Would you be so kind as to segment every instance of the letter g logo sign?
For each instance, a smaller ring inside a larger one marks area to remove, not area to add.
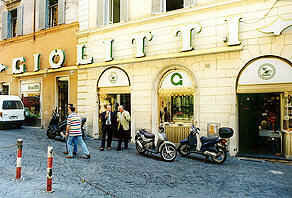
[[[183,78],[181,74],[179,73],[174,73],[173,75],[172,73],[171,80],[170,78],[171,83],[175,86],[181,85],[182,87],[183,83]]]

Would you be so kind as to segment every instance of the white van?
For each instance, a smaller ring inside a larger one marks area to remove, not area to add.
[[[0,126],[3,125],[15,125],[18,127],[20,127],[22,125],[25,118],[24,113],[24,106],[21,100],[18,96],[4,95],[0,95]]]

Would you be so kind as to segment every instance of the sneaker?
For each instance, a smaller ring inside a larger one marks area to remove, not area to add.
[[[90,159],[91,158],[90,154],[86,155],[82,155],[81,158],[86,159]]]
[[[113,148],[111,147],[107,147],[107,150],[111,150]]]
[[[70,156],[68,155],[64,157],[67,159],[72,159],[73,157],[74,156]]]
[[[104,148],[102,147],[99,148],[100,151],[104,151]]]
[[[65,151],[64,154],[66,155],[70,154],[69,153]],[[77,155],[77,153],[75,152],[73,152],[73,155]]]

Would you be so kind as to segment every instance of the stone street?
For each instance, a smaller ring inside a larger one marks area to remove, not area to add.
[[[292,197],[292,166],[288,164],[240,160],[234,157],[229,157],[223,165],[218,165],[211,163],[205,163],[201,158],[196,157],[183,158],[179,155],[173,163],[163,162],[159,156],[143,156],[136,153],[135,144],[131,144],[129,149],[119,152],[115,150],[116,142],[113,143],[113,150],[101,152],[97,149],[100,143],[98,140],[88,139],[86,140],[91,156],[90,160],[79,158],[80,152],[75,159],[65,159],[63,154],[65,147],[64,142],[48,139],[43,129],[23,127],[19,129],[0,130],[0,198],[32,198],[53,197],[60,198],[83,197],[132,198],[136,197],[143,198],[183,198],[218,197],[235,198],[240,197],[244,198],[251,197],[261,198],[272,197]],[[48,145],[52,145],[54,149],[53,174],[53,193],[45,193],[46,183],[47,149]],[[23,139],[22,179],[18,181],[15,180],[16,152],[16,141],[19,137]]]

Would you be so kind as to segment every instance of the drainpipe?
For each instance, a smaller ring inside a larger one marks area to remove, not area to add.
[[[35,30],[36,16],[36,0],[33,1],[33,7],[34,5],[33,10],[33,39],[35,42]]]

